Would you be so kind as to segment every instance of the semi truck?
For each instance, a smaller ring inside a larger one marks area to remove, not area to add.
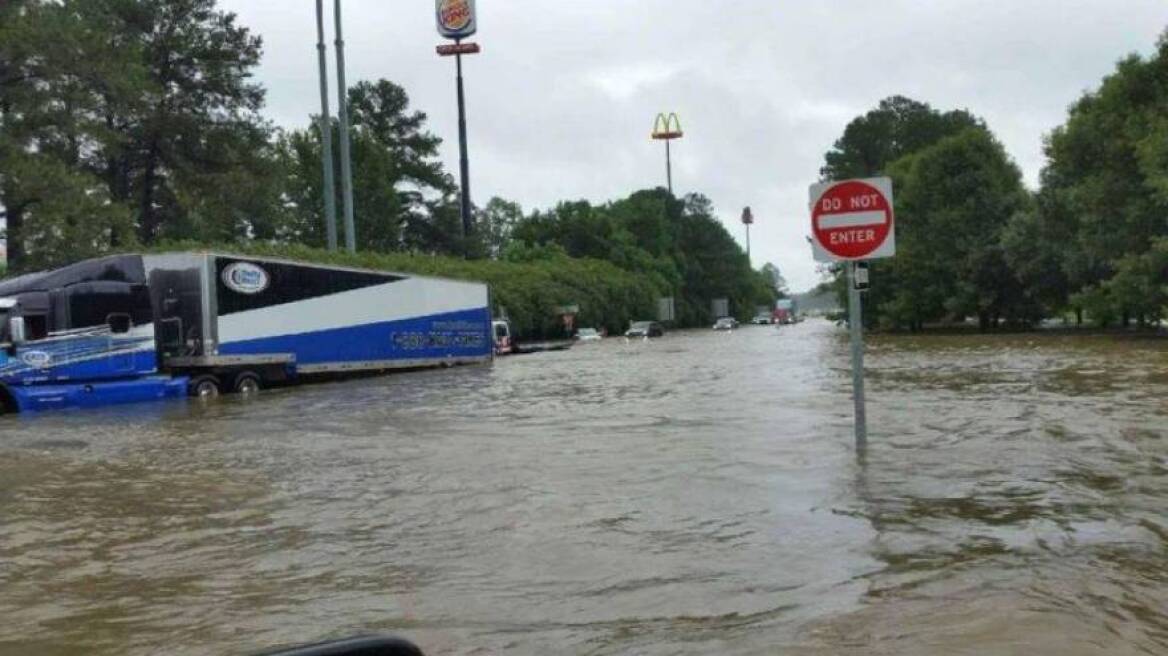
[[[213,396],[227,392],[253,393],[263,388],[330,376],[484,362],[494,357],[489,292],[486,284],[268,258],[206,252],[113,255],[0,281],[0,411],[15,412],[91,406],[185,396]]]
[[[785,298],[777,300],[774,312],[774,321],[778,324],[791,324],[797,322],[797,307],[794,299],[790,298]]]

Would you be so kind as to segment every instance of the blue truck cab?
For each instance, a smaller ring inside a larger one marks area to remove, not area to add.
[[[263,387],[362,373],[485,362],[493,358],[488,290],[485,284],[405,274],[209,252],[112,255],[0,281],[0,410],[15,412],[91,406],[185,396],[214,396],[222,392],[252,393]]]
[[[50,409],[73,406],[83,407],[185,395],[186,378],[160,374],[154,335],[151,301],[145,285],[101,277],[118,277],[116,265],[103,272],[78,272],[77,280],[69,284],[68,276],[55,278],[45,274],[32,274],[0,283],[0,406],[8,412]]]

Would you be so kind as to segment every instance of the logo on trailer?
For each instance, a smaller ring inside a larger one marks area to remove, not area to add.
[[[257,294],[267,288],[270,278],[266,271],[257,265],[249,262],[235,262],[224,268],[221,278],[224,284],[230,289],[242,294]]]
[[[52,358],[50,353],[42,351],[29,351],[21,354],[20,359],[28,366],[41,369],[46,368],[50,365]]]
[[[474,0],[436,0],[436,16],[438,33],[443,37],[459,39],[470,36],[476,32]]]

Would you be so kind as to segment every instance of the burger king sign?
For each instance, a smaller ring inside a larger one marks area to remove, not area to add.
[[[446,38],[461,39],[470,36],[475,33],[477,27],[474,0],[436,0],[436,15],[437,27],[439,34]]]

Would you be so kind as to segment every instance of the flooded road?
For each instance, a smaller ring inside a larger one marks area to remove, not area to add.
[[[160,404],[0,420],[0,654],[243,654],[278,645],[373,631],[404,634],[430,654],[1168,654],[1168,341],[1056,335],[884,337],[868,341],[870,448],[859,457],[853,449],[846,334],[823,321],[788,327],[744,327],[735,333],[679,332],[653,342],[612,340],[567,351],[502,359],[490,366],[426,372],[266,392],[255,400]]]

